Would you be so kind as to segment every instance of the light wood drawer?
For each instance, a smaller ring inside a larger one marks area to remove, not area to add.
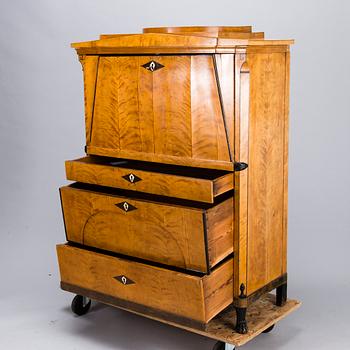
[[[212,203],[214,202],[214,198],[225,192],[233,189],[233,173],[211,169],[205,169],[182,167],[160,164],[155,165],[151,163],[113,159],[102,157],[86,157],[76,160],[66,161],[66,175],[68,180],[137,191],[166,196]]]
[[[153,195],[139,194],[129,191],[117,190],[109,188],[76,183],[60,189],[66,232],[68,241],[74,242],[97,248],[191,270],[206,272],[233,251],[233,199],[232,194],[228,193],[216,205],[197,202],[179,200],[168,198],[165,202],[163,197],[157,197]]]
[[[188,274],[115,257],[67,245],[58,245],[57,249],[61,278],[61,285],[63,289],[83,294],[108,303],[142,313],[160,316],[174,321],[189,322],[193,321],[202,324],[207,322],[232,302],[233,296],[232,280],[233,276],[233,260],[229,259],[220,264],[210,275]]]

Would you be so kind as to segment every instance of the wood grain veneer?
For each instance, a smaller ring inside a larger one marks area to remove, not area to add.
[[[75,187],[67,186],[60,189],[63,210],[66,230],[68,240],[85,245],[161,263],[204,272],[211,268],[232,252],[233,218],[232,212],[233,198],[231,197],[213,206],[202,206],[192,207],[188,204],[181,205],[167,204],[166,200],[161,202],[154,200],[142,199],[137,194],[132,197],[128,196],[128,192],[120,194],[107,194],[105,190],[99,191],[95,187],[93,191],[75,184]],[[129,210],[125,210],[122,204],[127,203]]]
[[[206,323],[215,315],[232,302],[232,259],[222,264],[209,275],[199,277],[122,259],[66,245],[58,245],[57,250],[62,282],[91,290],[137,304],[143,305],[152,309],[162,311],[197,321],[201,323]],[[116,276],[125,276],[131,284],[124,284],[117,280]],[[213,292],[213,288],[218,288],[220,291],[219,295]]]

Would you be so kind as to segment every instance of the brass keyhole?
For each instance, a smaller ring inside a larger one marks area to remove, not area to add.
[[[149,67],[152,72],[154,71],[155,67],[155,62],[153,61],[151,62]]]
[[[132,184],[134,182],[135,178],[135,177],[132,173],[130,174],[129,175],[129,180]]]

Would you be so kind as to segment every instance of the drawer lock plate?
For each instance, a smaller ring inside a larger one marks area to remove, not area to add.
[[[131,183],[135,183],[142,180],[142,179],[132,173],[122,176],[123,178]]]
[[[165,66],[153,60],[152,60],[147,63],[141,66],[144,68],[152,72],[153,72],[164,67]]]
[[[136,283],[124,275],[120,275],[118,276],[112,277],[124,285],[127,285],[134,284]]]
[[[125,201],[117,204],[115,204],[115,205],[126,212],[133,211],[131,210],[136,210],[137,208],[129,203]]]

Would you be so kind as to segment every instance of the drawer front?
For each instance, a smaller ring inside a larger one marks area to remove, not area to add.
[[[227,173],[222,171],[208,170],[204,169],[199,171],[196,169],[188,170],[181,168],[176,169],[169,167],[162,172],[151,171],[151,168],[157,168],[157,166],[144,164],[132,167],[133,162],[127,161],[114,162],[98,160],[91,157],[87,157],[66,162],[66,175],[68,180],[77,181],[86,183],[125,189],[166,196],[184,199],[213,203],[215,197],[227,191],[233,189],[233,173]]]
[[[158,55],[156,56],[105,56],[84,61],[86,115],[87,145],[89,154],[153,161],[163,163],[201,166],[212,163],[213,168],[220,166],[224,169],[232,169],[232,161],[229,148],[233,143],[233,131],[230,126],[232,121],[230,115],[223,117],[217,80],[215,63],[211,55]]]
[[[171,317],[171,315],[179,316],[202,323],[206,323],[219,312],[232,302],[232,282],[233,264],[232,259],[219,266],[212,274],[203,277],[190,275],[102,254],[66,245],[58,245],[57,250],[62,284],[62,288],[67,289],[73,286],[96,292],[102,295],[113,297],[110,302],[137,311],[147,312],[147,308],[160,314],[165,313]],[[215,285],[216,293],[212,292]]]
[[[70,241],[106,250],[195,271],[207,272],[209,267],[213,266],[232,252],[232,208],[232,197],[220,204],[221,214],[215,214],[218,210],[216,206],[207,212],[202,209],[186,207],[117,196],[99,192],[95,192],[71,186],[60,188],[67,238]],[[215,220],[221,221],[219,226],[214,224]]]

